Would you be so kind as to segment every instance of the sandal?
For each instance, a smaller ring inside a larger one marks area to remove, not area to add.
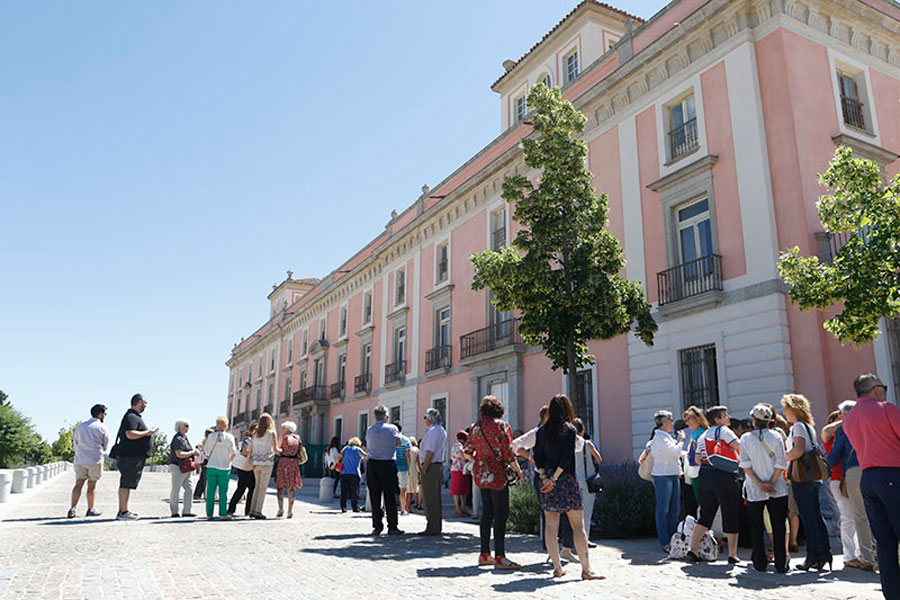
[[[863,563],[858,559],[855,558],[844,562],[844,567],[854,568],[859,569],[863,569]]]
[[[504,570],[513,570],[520,569],[521,565],[513,561],[511,561],[504,556],[498,556],[494,561],[494,568]]]
[[[566,572],[565,570],[561,569],[554,569],[552,576],[554,578],[559,578],[564,576]]]
[[[607,576],[597,574],[593,572],[585,572],[583,571],[581,575],[581,580],[605,580]]]
[[[490,554],[480,554],[478,561],[478,566],[488,566],[494,564],[494,560]]]
[[[866,561],[862,560],[860,562],[861,564],[860,569],[864,571],[871,572],[875,572],[876,566],[874,563],[870,563]]]

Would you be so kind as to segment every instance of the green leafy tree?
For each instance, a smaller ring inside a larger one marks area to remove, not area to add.
[[[70,462],[74,461],[75,452],[74,445],[74,432],[79,423],[76,424],[60,429],[58,437],[51,445],[51,450],[53,455],[56,460],[61,460]]]
[[[8,395],[0,389],[0,406],[3,406],[8,405]]]
[[[0,468],[8,468],[20,466],[25,462],[26,456],[34,445],[34,431],[29,420],[7,403],[0,406]]]
[[[606,228],[608,217],[608,200],[605,194],[597,196],[591,184],[592,175],[585,165],[587,149],[586,142],[573,136],[583,130],[586,117],[563,98],[559,89],[538,84],[528,93],[527,104],[534,110],[533,127],[536,134],[523,140],[525,164],[540,171],[540,181],[536,187],[523,175],[508,177],[503,184],[502,198],[514,205],[514,218],[521,226],[510,247],[497,251],[485,251],[470,257],[475,269],[473,290],[488,288],[493,292],[495,307],[505,311],[521,311],[520,333],[527,344],[543,347],[553,366],[567,374],[570,390],[578,391],[575,381],[577,367],[595,362],[586,345],[589,340],[609,339],[629,331],[636,322],[636,334],[650,346],[657,328],[640,283],[629,281],[619,276],[626,262],[618,241]]]
[[[150,459],[150,464],[163,465],[168,464],[169,458],[169,442],[165,433],[159,432],[156,435],[152,436],[152,451],[153,453]]]
[[[826,232],[847,235],[847,242],[836,252],[831,265],[814,256],[802,257],[797,246],[781,252],[778,264],[779,275],[791,286],[789,294],[793,303],[803,310],[825,310],[841,304],[840,312],[825,322],[824,327],[842,343],[858,346],[872,341],[878,336],[878,323],[881,317],[894,318],[900,316],[900,175],[884,185],[877,164],[872,161],[854,158],[849,147],[839,147],[827,171],[820,175],[820,183],[833,192],[819,198],[817,204],[818,214]]]

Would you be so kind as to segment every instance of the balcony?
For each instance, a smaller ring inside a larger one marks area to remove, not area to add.
[[[232,425],[235,426],[245,423],[247,420],[247,412],[239,412],[234,415],[232,419]]]
[[[384,383],[385,385],[398,384],[402,384],[405,379],[406,369],[406,360],[402,360],[385,365],[385,376]]]
[[[291,403],[289,399],[284,399],[280,404],[280,410],[278,414],[289,415],[291,410]]]
[[[345,395],[345,381],[338,381],[330,386],[330,390],[329,399],[343,399]]]
[[[268,413],[270,416],[274,414],[272,405],[267,405],[263,407],[263,412]]]
[[[689,153],[695,150],[699,147],[699,139],[697,125],[697,119],[694,118],[687,121],[682,125],[674,128],[669,132],[670,146],[670,160],[673,161],[681,156]]]
[[[251,422],[260,420],[259,419],[261,414],[260,409],[256,408],[258,409],[253,409],[250,413],[250,418]]]
[[[707,303],[717,303],[721,301],[723,286],[721,262],[721,255],[711,254],[689,262],[668,269],[657,274],[659,306],[662,313],[678,311],[664,310],[663,307],[677,303],[682,303],[677,310],[694,308]],[[693,302],[683,302],[692,298]]]
[[[451,353],[452,347],[449,345],[441,345],[426,351],[426,372],[435,371],[441,369],[446,371],[451,367]]]
[[[296,406],[309,402],[322,403],[327,401],[326,385],[312,385],[295,392],[293,398],[293,405]]]
[[[460,360],[462,360],[507,346],[522,343],[518,328],[519,319],[508,319],[488,327],[471,332],[460,337]]]
[[[844,123],[849,126],[866,131],[865,118],[863,108],[863,104],[856,99],[852,97],[841,95],[841,103]]]
[[[355,377],[354,384],[354,393],[359,394],[369,394],[371,391],[371,373],[365,373]]]

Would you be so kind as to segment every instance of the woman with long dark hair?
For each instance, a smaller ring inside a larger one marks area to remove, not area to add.
[[[591,570],[583,518],[583,504],[575,473],[575,456],[576,430],[572,423],[575,417],[573,406],[565,394],[558,394],[550,400],[548,419],[537,432],[534,450],[534,459],[541,482],[539,497],[541,507],[545,514],[545,538],[552,541],[556,537],[561,513],[565,513],[574,532],[575,544],[582,567],[582,579],[606,579]],[[558,544],[548,543],[548,550],[554,566],[553,577],[562,577],[566,572],[562,569]]]
[[[333,496],[337,494],[337,487],[340,480],[340,473],[334,469],[341,450],[340,440],[338,436],[334,436],[331,440],[329,446],[323,455],[323,459],[326,472],[333,480]]]

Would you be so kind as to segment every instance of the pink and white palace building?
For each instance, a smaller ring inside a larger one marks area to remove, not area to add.
[[[321,279],[287,279],[272,289],[268,321],[232,349],[226,408],[237,430],[264,411],[297,421],[303,439],[314,444],[364,433],[375,405],[386,404],[408,434],[422,436],[424,409],[438,407],[451,432],[471,424],[484,393],[501,397],[513,428],[533,427],[539,407],[567,386],[561,371],[552,371],[541,350],[521,344],[515,315],[496,312],[485,292],[472,292],[471,253],[507,245],[516,226],[500,194],[503,177],[526,170],[519,141],[531,133],[525,94],[537,81],[556,86],[589,118],[585,132],[595,187],[610,197],[610,229],[625,247],[628,279],[642,281],[660,327],[652,348],[631,335],[590,345],[598,361],[578,374],[587,400],[577,408],[608,461],[627,460],[648,439],[655,410],[724,404],[741,417],[759,400],[777,404],[782,394],[797,391],[811,399],[818,421],[852,393],[852,380],[861,371],[876,371],[891,384],[895,402],[900,384],[900,326],[885,322],[878,342],[859,349],[842,347],[821,327],[826,315],[795,310],[775,269],[779,250],[793,245],[827,260],[841,241],[823,233],[814,204],[823,191],[817,181],[839,143],[882,165],[888,178],[900,171],[900,5],[889,0],[675,0],[646,22],[606,4],[584,0],[517,61],[508,61],[492,88],[500,97],[501,134],[433,188],[428,188],[349,259]]]

